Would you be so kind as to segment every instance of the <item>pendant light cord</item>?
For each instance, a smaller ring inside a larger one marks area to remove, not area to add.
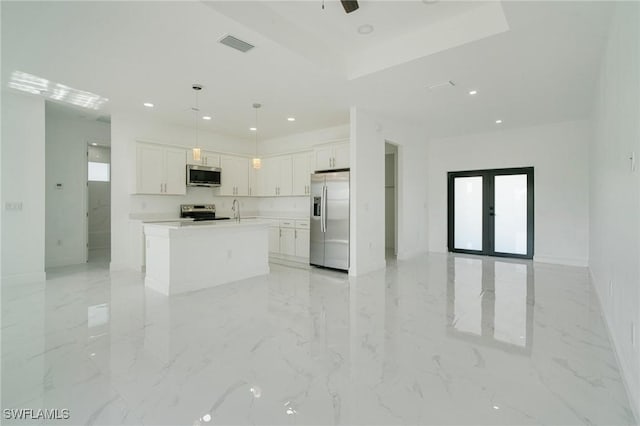
[[[198,113],[199,109],[198,102],[198,90],[195,90],[195,107],[194,111],[195,123],[195,147],[199,149],[198,138]]]

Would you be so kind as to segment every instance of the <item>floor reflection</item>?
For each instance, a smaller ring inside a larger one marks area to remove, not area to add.
[[[535,294],[534,281],[534,271],[531,262],[513,262],[491,258],[456,256],[450,256],[447,261],[448,270],[447,293],[447,322],[446,326],[448,335],[475,343],[508,351],[530,355],[534,341],[533,330]]]

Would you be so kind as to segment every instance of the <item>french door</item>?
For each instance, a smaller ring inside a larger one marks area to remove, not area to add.
[[[516,168],[452,172],[448,172],[448,247],[450,252],[454,252],[529,259],[533,258],[534,244],[534,171],[532,166],[527,168]]]

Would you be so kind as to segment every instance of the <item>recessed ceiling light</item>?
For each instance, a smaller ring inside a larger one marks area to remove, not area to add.
[[[469,95],[476,95],[478,93],[477,90],[471,90],[470,92],[469,90]]]
[[[374,27],[372,25],[368,24],[364,24],[360,26],[359,26],[357,30],[359,34],[366,35],[371,33],[374,31]]]
[[[296,120],[295,117],[289,117],[286,119],[290,122],[294,122]]]
[[[494,122],[497,124],[502,124],[503,121],[500,119],[499,119]]]
[[[92,146],[96,146],[99,144],[95,143],[91,143]]]
[[[154,104],[149,102],[145,102],[143,105],[146,107],[150,108],[154,107]]]
[[[252,127],[248,130],[252,131],[256,131],[258,129],[256,127]]]
[[[210,116],[203,116],[202,119],[205,120],[210,120],[213,118]]]

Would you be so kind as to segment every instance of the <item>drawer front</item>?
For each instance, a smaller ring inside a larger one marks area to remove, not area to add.
[[[310,224],[309,220],[305,219],[306,220],[296,220],[295,223],[295,227],[298,228],[305,229],[309,229],[310,225]]]
[[[280,220],[279,226],[283,228],[294,228],[295,226],[295,221],[293,220]]]

